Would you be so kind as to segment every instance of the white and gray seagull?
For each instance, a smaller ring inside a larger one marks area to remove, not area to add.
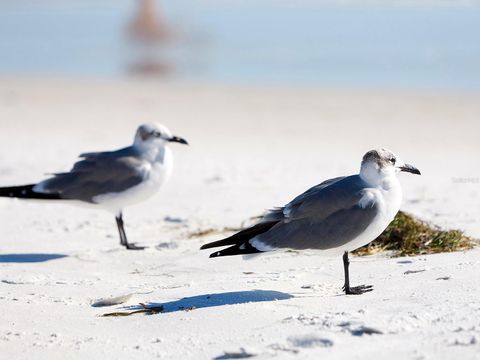
[[[173,167],[173,156],[167,144],[173,142],[188,144],[186,140],[177,136],[173,136],[167,127],[159,124],[151,123],[142,125],[137,129],[133,145],[114,151],[85,153],[80,155],[81,160],[75,163],[73,167],[69,172],[53,174],[54,176],[36,184],[0,188],[0,197],[8,197],[24,199],[51,200],[58,200],[98,207],[112,212],[115,216],[120,238],[120,244],[131,250],[139,250],[144,248],[128,242],[124,227],[122,211],[126,207],[146,200],[156,193],[169,178]]]
[[[210,257],[226,256],[257,253],[283,249],[305,250],[309,249],[320,250],[330,255],[343,254],[344,273],[345,279],[344,288],[345,294],[360,294],[373,290],[371,285],[350,286],[348,253],[369,243],[379,236],[394,218],[399,210],[402,199],[402,189],[396,174],[401,171],[420,175],[420,170],[403,162],[390,151],[382,148],[367,152],[363,157],[359,175],[333,178],[311,188],[291,201],[286,206],[269,211],[256,225],[239,232],[228,238],[203,245],[200,249],[205,249],[231,245],[226,249],[212,253]]]

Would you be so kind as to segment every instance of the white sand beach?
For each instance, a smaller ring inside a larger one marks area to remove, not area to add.
[[[116,359],[224,359],[251,355],[255,358],[348,359],[380,358],[401,359],[478,359],[480,355],[480,250],[394,259],[385,254],[351,259],[352,284],[374,284],[374,291],[361,296],[343,296],[341,289],[343,283],[342,260],[311,253],[277,253],[243,261],[242,257],[209,259],[209,251],[198,251],[201,245],[230,233],[218,232],[199,237],[193,233],[236,226],[269,208],[282,205],[311,186],[331,177],[358,172],[362,155],[372,148],[385,146],[422,171],[422,176],[400,175],[405,197],[402,209],[442,227],[464,230],[467,234],[480,239],[480,94],[409,92],[392,91],[374,92],[299,88],[285,89],[196,84],[85,80],[22,79],[12,77],[0,79],[0,186],[24,184],[42,180],[46,174],[68,170],[80,152],[116,149],[129,144],[139,123],[158,121],[189,141],[190,147],[172,145],[176,165],[170,182],[152,200],[126,210],[125,219],[129,240],[149,246],[145,251],[127,251],[119,246],[113,215],[103,211],[60,204],[0,199],[0,346],[2,357],[13,359],[84,359],[88,357]],[[104,318],[104,313],[139,309],[139,303],[165,306],[162,314]],[[124,304],[105,307],[91,307],[95,300],[131,294],[131,298]]]

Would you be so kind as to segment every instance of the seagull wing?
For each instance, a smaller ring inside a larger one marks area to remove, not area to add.
[[[354,176],[332,179],[308,190],[281,209],[282,217],[270,230],[257,236],[250,241],[252,245],[260,250],[265,249],[288,248],[295,249],[329,249],[341,246],[353,240],[369,226],[378,213],[378,205],[371,191],[359,176]]]
[[[127,148],[116,152],[89,153],[81,155],[82,160],[76,162],[70,172],[56,174],[35,186],[34,190],[40,193],[53,194],[51,193],[59,194],[61,198],[79,200],[91,203],[95,203],[95,197],[101,195],[111,193],[119,193],[139,184],[148,177],[151,166],[149,162],[141,158]]]
[[[378,206],[371,192],[359,175],[337,178],[328,180],[308,190],[296,198],[284,207],[276,209],[265,216],[260,223],[252,227],[223,240],[204,245],[202,248],[230,245],[234,245],[229,248],[212,254],[211,257],[251,253],[284,248],[297,249],[329,249],[341,246],[353,240],[367,228],[378,213]]]
[[[285,212],[291,211],[289,209],[297,208],[306,201],[313,197],[324,189],[333,184],[345,178],[346,177],[339,177],[327,180],[317,185],[312,187],[297,197],[285,206],[276,208],[271,210],[264,215],[262,221],[277,221],[285,219]]]

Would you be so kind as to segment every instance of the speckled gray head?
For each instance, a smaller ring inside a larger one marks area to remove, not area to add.
[[[369,162],[375,163],[379,168],[383,168],[391,165],[395,165],[397,159],[395,155],[390,151],[381,147],[380,149],[376,149],[368,151],[363,157],[362,164]]]
[[[149,123],[141,125],[137,130],[135,137],[135,145],[140,146],[157,145],[164,144],[168,142],[177,142],[183,144],[188,145],[187,141],[180,137],[172,135],[169,129],[165,126],[160,124],[154,123]]]
[[[392,152],[383,148],[370,150],[363,156],[360,174],[366,179],[372,180],[371,179],[379,177],[386,176],[402,171],[420,175],[420,171],[415,167],[405,163],[397,156]]]

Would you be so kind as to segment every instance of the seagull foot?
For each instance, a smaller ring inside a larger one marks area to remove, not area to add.
[[[358,286],[345,288],[345,286],[344,285],[343,289],[346,295],[360,295],[364,293],[369,292],[373,290],[373,285],[362,285]]]
[[[126,244],[125,246],[127,250],[143,250],[147,248],[144,246],[138,246],[134,244],[136,243],[128,243],[130,244]]]

